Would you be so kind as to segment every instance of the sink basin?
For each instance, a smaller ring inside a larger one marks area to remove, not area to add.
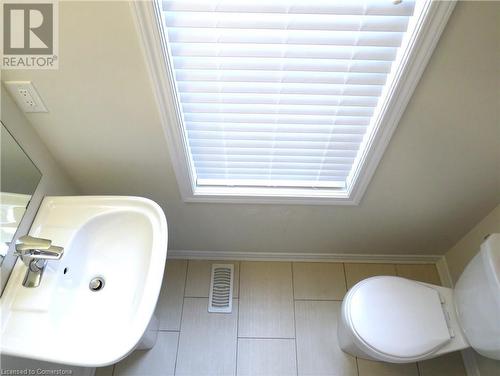
[[[1,332],[0,351],[4,354],[66,364],[89,367],[103,366],[117,362],[133,350],[141,339],[152,317],[161,287],[167,252],[167,225],[164,213],[158,205],[151,200],[135,197],[99,196],[78,196],[74,197],[46,197],[42,203],[29,233],[33,236],[52,240],[52,244],[64,247],[64,254],[61,260],[48,262],[39,287],[29,288],[21,286],[27,267],[18,259],[0,302],[1,318]]]

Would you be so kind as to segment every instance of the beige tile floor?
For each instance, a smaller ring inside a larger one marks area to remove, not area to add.
[[[338,346],[336,331],[341,301],[348,288],[360,280],[375,275],[395,275],[438,284],[439,276],[434,265],[347,263],[262,262],[235,262],[235,286],[232,314],[216,314],[207,312],[209,279],[212,261],[169,260],[156,314],[160,320],[160,330],[156,346],[148,351],[136,351],[116,365],[98,369],[95,376],[166,376],[171,375],[204,376],[248,375],[255,376],[303,376],[466,376],[460,354],[456,353],[417,363],[398,365],[357,359],[341,351]]]

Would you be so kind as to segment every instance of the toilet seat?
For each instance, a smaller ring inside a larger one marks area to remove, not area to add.
[[[367,279],[359,283],[350,290],[345,298],[343,309],[343,315],[358,343],[367,353],[372,354],[374,358],[397,362],[417,360],[435,352],[449,342],[451,338],[445,315],[442,309],[439,293],[433,288],[421,283],[398,277],[381,276]]]

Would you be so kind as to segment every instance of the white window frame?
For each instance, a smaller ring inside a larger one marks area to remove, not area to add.
[[[388,88],[387,99],[384,107],[380,109],[374,124],[375,128],[364,149],[364,153],[358,156],[344,189],[284,188],[209,186],[197,186],[194,166],[190,158],[188,142],[183,131],[182,116],[176,96],[173,77],[164,48],[165,43],[154,2],[150,1],[134,1],[130,2],[134,19],[147,65],[170,155],[182,198],[186,202],[260,203],[281,204],[313,204],[358,205],[376,169],[435,47],[457,1],[448,1],[428,0],[416,26],[416,30],[401,61],[392,86]]]

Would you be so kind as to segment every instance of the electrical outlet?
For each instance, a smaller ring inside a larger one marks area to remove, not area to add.
[[[25,112],[31,113],[38,112],[48,112],[41,98],[33,85],[31,81],[6,81],[5,85],[7,89],[15,100],[19,107]]]
[[[32,109],[37,106],[31,95],[28,89],[24,88],[25,87],[20,87],[19,89],[18,87],[18,92],[25,105]]]

